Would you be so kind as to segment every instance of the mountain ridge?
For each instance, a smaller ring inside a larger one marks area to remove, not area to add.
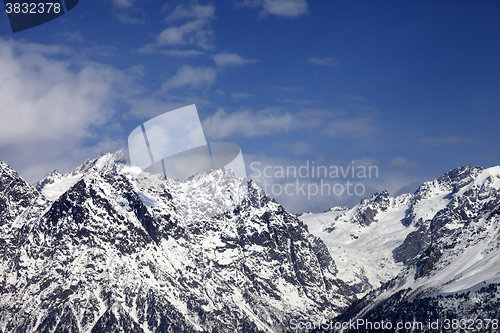
[[[78,170],[39,184],[42,194],[45,186],[52,190],[50,199],[46,199],[30,184],[23,184],[25,191],[44,199],[35,221],[23,220],[24,233],[11,252],[3,253],[1,281],[0,326],[3,332],[25,331],[30,332],[117,332],[132,330],[139,332],[185,331],[228,332],[286,331],[290,320],[333,317],[357,298],[342,281],[335,278],[335,264],[321,240],[310,234],[299,220],[270,198],[253,182],[242,182],[234,173],[217,170],[193,177],[184,182],[148,174],[138,183],[135,171],[118,161],[118,156],[106,153],[96,160],[84,163]],[[67,189],[53,187],[63,182]],[[75,182],[69,186],[64,177]]]
[[[52,172],[34,185],[28,184],[4,162],[0,161],[0,296],[0,332],[193,332],[288,332],[292,322],[327,322],[357,320],[405,320],[410,315],[419,320],[448,317],[457,320],[470,317],[477,319],[500,314],[492,306],[500,297],[500,231],[500,168],[459,167],[421,185],[415,193],[391,197],[387,191],[378,192],[353,207],[334,207],[320,214],[292,215],[253,182],[239,179],[232,171],[213,170],[195,175],[184,181],[158,175],[142,174],[140,169],[126,165],[123,151],[87,160],[74,170],[64,174]],[[426,307],[426,312],[418,312],[419,307]]]

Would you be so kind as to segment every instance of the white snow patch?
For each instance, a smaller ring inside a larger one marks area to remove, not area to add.
[[[78,175],[65,177],[58,180],[54,181],[54,183],[45,185],[41,192],[48,200],[53,201],[57,200],[60,196],[66,192],[82,178],[81,174]]]

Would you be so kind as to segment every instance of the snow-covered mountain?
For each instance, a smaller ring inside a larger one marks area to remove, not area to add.
[[[351,209],[345,206],[332,208],[321,214],[315,214],[303,215],[299,217],[307,226],[311,233],[321,238],[328,248],[337,265],[339,278],[349,284],[358,297],[362,297],[371,290],[379,287],[383,283],[393,278],[402,271],[403,264],[397,262],[393,257],[393,250],[400,245],[408,234],[416,229],[412,226],[405,227],[402,222],[409,207],[413,195],[405,194],[392,199],[386,191],[374,194],[371,198],[365,198],[357,205]]]
[[[331,323],[358,320],[375,322],[383,320],[402,321],[409,320],[424,321],[433,319],[468,320],[497,319],[498,324],[500,289],[500,166],[487,169],[468,167],[456,168],[444,174],[436,180],[424,183],[415,193],[391,198],[387,192],[377,193],[349,210],[339,210],[300,217],[312,233],[324,240],[337,264],[339,271],[338,276],[351,286],[360,297],[369,292],[364,298],[358,301]],[[443,332],[456,332],[458,327],[451,327]],[[357,327],[356,331],[371,331]],[[433,331],[429,327],[422,331]]]
[[[415,193],[392,197],[385,191],[364,199],[354,207],[333,207],[321,214],[290,214],[252,182],[240,179],[231,171],[214,170],[180,181],[159,175],[140,174],[141,170],[126,165],[123,153],[119,152],[88,161],[67,174],[52,172],[34,186],[28,184],[6,164],[0,163],[0,332],[285,332],[295,329],[291,323],[347,322],[360,319],[368,321],[425,321],[451,319],[492,320],[500,316],[500,167],[489,168],[465,167],[453,169],[434,181],[424,183]],[[439,332],[456,332],[451,325]],[[371,330],[357,327],[358,332]]]
[[[321,320],[338,315],[356,299],[350,288],[336,276],[337,269],[323,242],[308,232],[303,223],[266,195],[255,183],[238,179],[234,173],[217,170],[197,175],[183,182],[151,175],[136,180],[139,171],[126,165],[120,152],[85,161],[82,166],[67,174],[52,172],[34,186],[26,183],[6,163],[0,162],[0,259],[0,332],[279,332],[287,330],[291,320]]]

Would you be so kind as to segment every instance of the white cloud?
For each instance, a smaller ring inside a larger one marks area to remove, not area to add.
[[[144,11],[140,3],[136,0],[112,0],[113,6],[114,4],[115,9],[113,14],[121,23],[131,25],[144,24],[146,21],[146,16]]]
[[[138,18],[140,17],[135,17],[128,13],[117,13],[116,15],[119,20],[124,24],[135,25],[139,24],[143,24],[145,23],[145,19],[144,17]]]
[[[112,67],[89,62],[83,63],[71,57],[73,52],[67,48],[11,41],[0,39],[0,120],[0,146],[1,158],[14,167],[29,181],[36,181],[47,172],[59,167],[76,166],[88,157],[80,155],[84,146],[92,146],[85,149],[105,149],[101,143],[93,146],[87,142],[107,142],[105,146],[114,149],[120,148],[121,140],[110,140],[108,136],[115,136],[123,130],[119,124],[112,121],[117,105],[138,90],[134,82],[140,68],[121,71]]]
[[[211,117],[206,118],[203,122],[204,131],[209,138],[214,139],[222,139],[230,137],[234,135],[239,135],[249,137],[274,134],[278,131],[284,131],[292,129],[297,126],[297,122],[293,118],[291,114],[284,112],[278,108],[269,108],[256,112],[244,110],[231,113],[227,113],[221,108]]]
[[[218,67],[222,67],[239,66],[254,63],[258,61],[255,59],[245,59],[240,56],[236,54],[225,53],[221,53],[221,54],[214,55],[213,58],[217,66]]]
[[[197,56],[206,55],[206,53],[198,50],[172,50],[174,49],[168,50],[162,49],[159,45],[155,43],[150,43],[152,44],[147,44],[140,48],[135,51],[143,54],[161,54],[169,56],[181,57],[182,58],[193,57]]]
[[[417,167],[417,162],[415,161],[409,161],[407,158],[399,156],[392,159],[388,166],[390,168],[400,169],[415,170]]]
[[[308,6],[306,0],[265,0],[263,4],[263,15],[274,15],[287,17],[292,18],[306,14],[307,14],[308,10]]]
[[[276,134],[277,131],[307,130],[316,130],[325,135],[332,137],[343,137],[358,138],[368,136],[380,131],[373,117],[369,115],[362,115],[357,117],[347,118],[340,118],[341,112],[318,109],[305,109],[294,114],[284,111],[285,109],[277,107],[271,107],[257,112],[248,110],[242,110],[230,113],[226,113],[223,109],[219,109],[214,115],[205,119],[204,124],[206,131],[212,138],[221,139],[230,137],[234,135],[239,135],[247,137],[252,137]],[[247,94],[242,94],[240,98],[248,98]],[[239,95],[233,93],[230,97],[234,98]]]
[[[340,63],[341,62],[337,59],[332,57],[324,58],[317,58],[313,57],[308,59],[307,62],[317,65],[325,67],[334,67],[339,65]]]
[[[333,137],[340,136],[358,138],[371,135],[378,131],[378,126],[374,122],[373,118],[366,116],[362,117],[337,119],[330,121],[326,127],[321,130],[321,133]]]
[[[89,130],[92,126],[104,124],[113,113],[113,107],[118,97],[121,86],[127,79],[124,73],[113,68],[94,64],[86,66],[77,70],[70,70],[68,62],[52,60],[39,52],[26,52],[27,48],[19,48],[17,43],[1,40],[0,57],[0,82],[5,82],[0,87],[0,112],[2,119],[0,126],[0,143],[5,144],[14,144],[24,142],[37,142],[41,140],[57,140],[68,137],[78,140],[92,135]],[[19,56],[14,56],[15,52],[20,52]]]
[[[113,4],[118,7],[121,8],[128,8],[132,7],[135,1],[136,0],[113,0]]]
[[[189,86],[190,89],[199,88],[209,87],[215,82],[216,76],[216,71],[214,68],[204,67],[194,67],[187,65],[182,65],[178,70],[176,74],[163,85],[162,90],[163,92],[172,88],[176,88],[185,86]]]
[[[192,44],[205,49],[209,49],[213,48],[212,42],[213,40],[213,32],[211,28],[211,22],[215,17],[215,7],[211,4],[205,6],[199,5],[194,5],[187,7],[183,5],[178,5],[172,14],[167,17],[165,21],[172,23],[179,20],[188,20],[180,25],[173,25],[161,32],[157,40],[159,45],[183,45]]]
[[[68,41],[73,42],[71,41],[81,42],[85,42],[86,40],[83,36],[81,32],[77,31],[67,31],[63,33],[63,35]]]
[[[127,103],[131,106],[130,110],[126,116],[129,117],[143,119],[150,119],[169,111],[183,107],[187,105],[196,104],[197,107],[204,106],[209,103],[205,100],[197,97],[197,95],[182,97],[164,94],[161,99],[150,97],[140,97],[127,99]]]
[[[215,18],[215,8],[211,3],[205,6],[201,5],[193,5],[186,7],[181,4],[176,7],[173,13],[172,13],[165,19],[170,22],[178,20],[186,19],[199,20],[209,20]]]
[[[258,7],[262,8],[260,15],[262,17],[273,15],[290,18],[294,18],[308,13],[308,6],[306,0],[245,0],[237,4],[238,6],[251,7],[258,8]]]

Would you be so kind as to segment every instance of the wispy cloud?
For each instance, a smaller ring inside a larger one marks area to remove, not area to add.
[[[173,88],[177,88],[187,86],[191,89],[200,88],[210,87],[215,81],[216,77],[216,72],[215,68],[205,67],[194,67],[187,65],[182,65],[178,70],[176,74],[165,83],[162,87],[162,92]]]
[[[274,134],[278,131],[285,131],[294,128],[297,124],[292,115],[279,108],[272,107],[257,112],[246,110],[239,111],[230,113],[226,113],[223,109],[219,109],[213,116],[206,118],[203,122],[203,126],[206,134],[213,139],[222,139],[230,137],[234,135],[238,135],[246,137],[251,137]]]
[[[18,43],[0,40],[1,48],[0,56],[1,60],[0,82],[9,82],[9,85],[2,85],[0,91],[2,121],[0,125],[0,142],[7,144],[19,142],[37,142],[41,140],[56,140],[64,137],[83,138],[92,135],[89,131],[92,126],[105,123],[113,112],[113,105],[129,79],[125,73],[110,67],[93,64],[72,71],[66,61],[55,60],[35,51],[38,47],[18,47]],[[22,52],[18,56],[14,58],[16,52]]]
[[[341,62],[337,59],[332,57],[324,58],[320,58],[312,57],[307,60],[307,62],[316,65],[326,67],[335,67],[339,65],[340,63]]]
[[[86,41],[81,32],[77,31],[67,31],[63,33],[63,35],[68,41],[73,42],[84,42]]]
[[[136,0],[113,0],[113,4],[118,7],[121,8],[128,8],[132,7]]]
[[[163,55],[176,57],[185,58],[200,56],[207,55],[205,52],[193,49],[189,50],[164,49],[160,45],[156,43],[150,43],[145,45],[135,51],[143,54],[163,54]]]
[[[392,159],[388,166],[390,168],[398,169],[402,169],[414,171],[417,167],[417,162],[415,161],[410,161],[406,158],[401,156],[399,156]]]
[[[190,20],[210,20],[215,18],[215,7],[212,3],[205,6],[201,5],[195,5],[185,6],[181,4],[176,6],[175,10],[169,15],[166,17],[166,21],[170,22],[187,19]]]
[[[107,139],[107,135],[115,135],[123,130],[120,125],[113,125],[112,119],[118,104],[140,91],[133,79],[140,74],[140,68],[122,71],[112,67],[91,62],[82,62],[73,57],[74,52],[69,49],[60,47],[10,41],[0,39],[0,82],[9,82],[0,86],[0,144],[1,158],[19,167],[19,171],[30,181],[39,180],[48,164],[52,170],[57,166],[69,166],[75,158],[80,162],[89,156],[76,156],[87,140],[106,142],[107,147],[117,149],[120,145],[119,140]]]
[[[245,1],[238,2],[236,6],[250,7],[257,8],[261,8],[260,16],[263,17],[270,15],[273,15],[290,18],[294,18],[308,13],[308,5],[306,0],[243,0]]]
[[[220,53],[213,56],[213,59],[218,67],[222,67],[222,68],[226,67],[237,66],[247,65],[248,64],[255,63],[258,61],[255,59],[245,59],[238,55],[239,54],[224,53]]]
[[[466,136],[452,135],[448,135],[450,136],[445,136],[427,137],[420,139],[420,143],[424,145],[439,146],[445,145],[464,144],[475,144],[479,143],[474,139]]]
[[[349,118],[345,118],[335,119],[329,122],[327,126],[321,130],[321,133],[328,136],[333,137],[341,136],[346,137],[358,138],[368,136],[378,132],[378,127],[375,122],[373,118],[369,116],[359,116],[361,117]]]
[[[140,4],[137,4],[138,0],[111,0],[114,7],[114,15],[120,22],[124,24],[131,25],[144,24],[146,20],[146,16],[145,12]]]
[[[324,135],[332,137],[362,138],[379,132],[379,128],[376,123],[376,116],[369,114],[363,114],[356,116],[348,117],[345,113],[335,110],[315,109],[307,108],[295,113],[288,112],[286,108],[272,107],[257,112],[245,109],[229,113],[220,108],[215,115],[206,119],[204,123],[207,127],[207,133],[209,132],[218,139],[226,138],[236,135],[248,137],[262,136],[276,134],[277,131],[314,130]],[[244,98],[252,97],[244,94],[239,97]],[[234,98],[239,95],[233,93],[230,97]]]
[[[130,13],[121,12],[116,14],[117,18],[124,24],[132,25],[143,24],[145,23],[145,18],[143,17],[132,16]]]
[[[195,45],[203,49],[209,49],[213,48],[212,42],[214,38],[211,26],[211,22],[215,17],[215,6],[211,4],[205,6],[201,5],[195,5],[187,6],[180,4],[175,9],[173,13],[166,17],[166,21],[172,25],[161,32],[158,37],[157,41],[159,45],[186,45],[190,44]],[[185,21],[185,22],[175,26],[176,21]]]
[[[275,15],[292,18],[303,15],[308,13],[308,6],[306,0],[265,0],[263,4],[263,15]]]
[[[196,50],[174,50],[172,49],[168,50],[162,49],[158,44],[152,43],[144,46],[136,50],[136,52],[144,54],[161,54],[169,56],[184,58],[206,55],[206,53],[202,51]]]

